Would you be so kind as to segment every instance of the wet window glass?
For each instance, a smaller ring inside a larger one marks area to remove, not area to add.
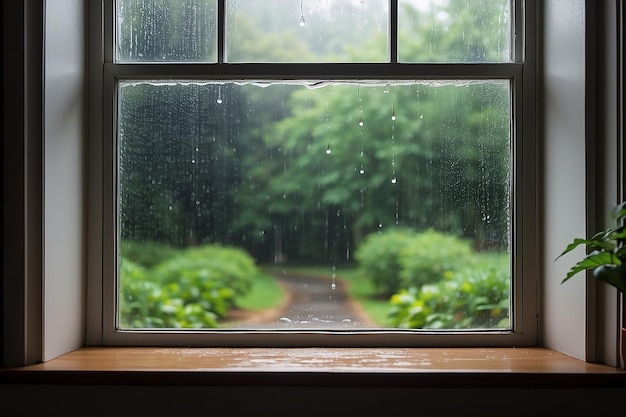
[[[116,0],[116,60],[120,62],[217,62],[217,0]]]
[[[400,62],[451,62],[474,63],[507,62],[512,61],[512,33],[511,0],[399,0],[398,23],[398,58]]]
[[[228,62],[387,62],[389,58],[389,0],[352,1],[338,0],[226,0],[226,49]]]
[[[511,89],[509,80],[326,82],[128,81],[119,82],[117,119],[119,328],[301,329],[305,328],[510,329],[511,235]]]

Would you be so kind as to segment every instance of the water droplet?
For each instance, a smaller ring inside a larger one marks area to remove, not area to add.
[[[330,144],[330,142],[327,146],[325,153],[330,155],[332,152]]]
[[[218,105],[219,104],[222,104],[223,102],[223,100],[222,99],[218,97],[216,101]]]
[[[396,184],[397,183],[397,179],[398,178],[394,177],[391,179],[391,183],[393,184]]]
[[[334,283],[331,284],[331,289],[334,290],[336,289],[336,284]]]
[[[420,115],[420,119],[423,119],[424,116],[422,115]]]
[[[365,172],[364,168],[362,166],[361,169],[359,171],[360,174],[364,174]]]
[[[173,209],[173,208],[171,205],[168,207],[169,211],[172,211]]]
[[[299,20],[299,24],[301,27],[305,26],[305,19],[303,15],[301,15]]]
[[[199,199],[198,201],[197,199],[195,202],[196,205],[199,205],[200,203]]]
[[[391,120],[394,121],[396,120],[396,116],[395,113],[392,113]]]
[[[364,122],[362,117],[361,117],[358,124],[361,128],[362,127],[364,126]]]
[[[379,228],[382,228],[383,227],[383,223],[381,221],[378,225]]]

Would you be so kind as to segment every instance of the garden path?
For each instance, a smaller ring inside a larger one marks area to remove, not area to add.
[[[284,328],[353,328],[374,327],[375,325],[357,302],[350,297],[347,290],[349,284],[338,278],[333,289],[331,278],[284,272],[274,272],[276,278],[287,294],[285,301],[281,307],[250,314],[239,311],[234,313],[229,326],[277,329]]]

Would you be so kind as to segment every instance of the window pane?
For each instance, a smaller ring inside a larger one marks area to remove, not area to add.
[[[217,62],[217,41],[216,30],[217,0],[117,0],[117,32],[116,45],[117,61],[122,62]]]
[[[511,0],[399,0],[398,56],[400,62],[455,62],[464,63],[511,62],[512,31],[511,26]]]
[[[118,137],[120,302],[119,326],[123,328],[159,327],[314,328],[509,328],[511,143],[509,81],[406,81],[347,85],[339,83],[244,84],[209,82],[122,82],[119,87]]]
[[[388,62],[388,23],[389,17],[388,0],[348,1],[340,0],[227,0],[226,35],[227,62]]]

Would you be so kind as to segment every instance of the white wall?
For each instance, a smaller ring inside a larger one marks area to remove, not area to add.
[[[44,329],[43,360],[47,361],[83,345],[84,341],[84,245],[83,229],[84,223],[83,197],[84,191],[83,176],[85,97],[85,0],[56,0],[45,2],[45,6],[44,143],[44,206]]]
[[[562,286],[560,282],[576,259],[584,255],[583,248],[557,262],[553,261],[574,238],[586,236],[587,211],[586,206],[587,181],[585,151],[585,0],[547,0],[543,2],[544,18],[543,83],[545,87],[543,101],[544,177],[544,283],[542,291],[542,341],[545,346],[581,359],[586,359],[586,281],[578,276]]]

